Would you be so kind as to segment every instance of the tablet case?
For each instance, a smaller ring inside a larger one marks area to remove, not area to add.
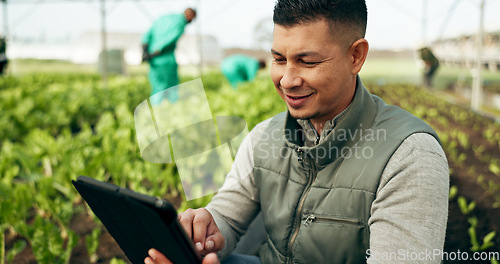
[[[130,260],[134,264],[144,263],[144,259],[148,256],[148,250],[155,247],[174,263],[201,263],[201,258],[195,249],[193,243],[181,227],[177,219],[177,212],[168,201],[138,193],[128,189],[119,187],[113,184],[102,182],[86,176],[79,176],[76,181],[72,181],[75,187]]]

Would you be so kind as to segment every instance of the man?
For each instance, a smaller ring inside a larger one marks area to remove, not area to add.
[[[432,79],[437,70],[439,66],[439,61],[435,56],[429,47],[424,47],[420,49],[419,48],[420,56],[425,65],[424,66],[424,84],[427,88],[432,87]]]
[[[437,254],[443,250],[447,213],[449,179],[447,161],[434,131],[422,121],[403,110],[386,104],[379,98],[368,93],[358,76],[368,52],[368,44],[364,37],[367,18],[365,0],[278,0],[275,6],[271,76],[277,91],[286,103],[288,111],[258,124],[249,134],[238,151],[232,169],[226,179],[225,183],[206,208],[186,211],[179,215],[179,220],[202,254],[208,254],[202,263],[217,263],[215,251],[220,259],[226,258],[257,213],[262,213],[267,239],[259,251],[259,262],[269,263],[440,263],[441,257]],[[152,249],[146,263],[169,263],[161,253]]]
[[[265,61],[256,59],[242,54],[235,54],[224,59],[221,64],[221,70],[230,83],[234,90],[239,84],[244,82],[251,81],[255,78],[257,73],[259,69],[265,68]]]
[[[191,22],[196,16],[195,10],[188,8],[181,14],[171,14],[163,16],[156,20],[151,27],[143,37],[142,41],[143,47],[143,61],[147,61],[150,65],[149,79],[152,87],[151,96],[167,89],[170,89],[164,93],[166,98],[170,101],[175,102],[178,98],[176,87],[172,87],[179,84],[179,79],[177,71],[177,64],[174,53],[178,39],[180,38],[184,31],[185,26]],[[159,96],[155,96],[150,98],[153,104],[159,104],[164,98]]]
[[[6,54],[7,45],[6,44],[6,40],[4,37],[0,36],[0,76],[4,74],[6,66],[7,66],[8,62],[8,60]]]

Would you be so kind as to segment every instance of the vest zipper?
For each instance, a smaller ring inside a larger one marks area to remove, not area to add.
[[[302,213],[302,209],[308,194],[314,181],[316,176],[316,172],[314,164],[310,163],[311,168],[309,178],[306,186],[300,197],[299,202],[295,215],[295,219],[294,224],[292,230],[292,234],[288,244],[287,255],[286,263],[292,263],[292,252],[293,245],[297,236],[301,225]],[[303,159],[300,154],[303,154],[303,150],[297,149],[299,153],[299,160],[302,164]]]
[[[295,149],[297,153],[299,163],[300,162],[303,166],[303,150],[298,147],[295,148]]]
[[[364,226],[363,222],[361,220],[351,219],[340,218],[330,217],[317,216],[313,214],[309,214],[311,215],[308,215],[304,222],[304,226],[307,226],[313,222],[316,221],[334,222],[348,224],[363,226]]]

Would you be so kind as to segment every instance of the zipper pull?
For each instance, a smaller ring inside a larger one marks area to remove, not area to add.
[[[304,223],[304,227],[305,225],[306,227],[311,223],[316,220],[316,216],[311,214],[312,215],[307,216],[307,217]]]
[[[296,150],[298,158],[298,161],[302,163],[303,161],[303,151],[298,147],[294,150]]]

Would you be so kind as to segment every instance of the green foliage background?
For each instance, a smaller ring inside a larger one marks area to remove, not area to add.
[[[187,202],[183,196],[182,188],[175,164],[155,164],[146,162],[141,158],[136,139],[133,114],[136,106],[149,96],[149,83],[144,75],[124,77],[116,76],[109,79],[107,86],[103,86],[100,77],[94,74],[60,74],[42,73],[0,78],[0,166],[0,249],[0,261],[6,258],[4,234],[8,231],[25,238],[33,249],[33,253],[39,263],[67,263],[78,238],[69,227],[71,219],[75,214],[86,211],[90,212],[70,182],[79,175],[87,175],[103,181],[110,181],[133,190],[173,201],[181,211],[189,207],[201,207],[209,201],[210,196]],[[250,130],[258,122],[286,109],[268,78],[258,78],[253,83],[241,85],[236,91],[232,89],[219,72],[212,72],[202,78],[213,116],[228,115],[241,117],[246,120]],[[182,82],[195,78],[183,76]],[[26,245],[18,244],[17,252]]]

